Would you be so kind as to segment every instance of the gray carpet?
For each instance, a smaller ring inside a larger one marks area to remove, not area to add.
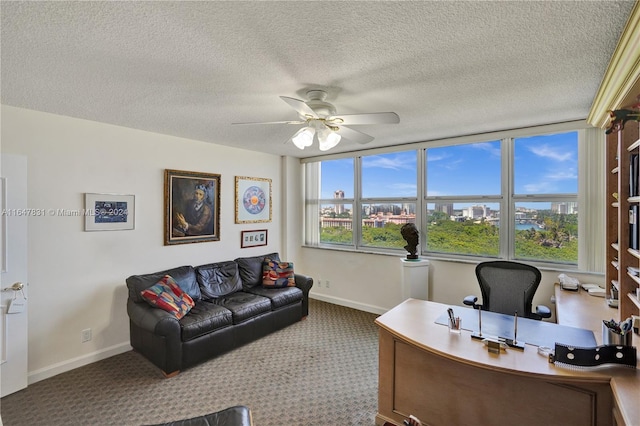
[[[360,425],[373,426],[377,409],[378,347],[377,329],[373,322],[377,315],[310,299],[310,313],[307,319],[219,357],[184,371],[174,378],[165,379],[158,369],[140,355],[131,351],[67,372],[31,385],[26,389],[1,399],[1,415],[4,426],[25,425],[139,425],[165,422],[202,415],[236,405],[248,405],[252,412],[255,426]]]

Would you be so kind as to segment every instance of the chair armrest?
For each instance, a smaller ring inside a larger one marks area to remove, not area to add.
[[[542,318],[550,318],[551,316],[551,309],[546,306],[542,305],[538,305],[537,307],[536,305],[536,314]]]
[[[302,318],[308,316],[309,310],[309,292],[313,285],[313,278],[302,274],[294,274],[295,282],[297,287],[301,289],[303,293],[302,308]]]
[[[313,285],[313,278],[310,277],[306,275],[300,274],[295,273],[294,275],[296,286],[297,287],[301,289],[305,294],[306,295],[308,294]]]
[[[478,297],[473,295],[468,295],[470,296],[466,296],[463,300],[463,303],[468,306],[473,306],[475,309],[475,305],[478,299]]]
[[[161,336],[175,336],[180,337],[181,330],[179,322],[176,318],[169,313],[161,309],[153,307],[145,303],[138,303],[128,300],[127,303],[127,311],[131,322],[140,328],[154,334]]]

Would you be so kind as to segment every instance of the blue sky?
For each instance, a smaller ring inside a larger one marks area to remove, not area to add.
[[[495,195],[500,193],[500,141],[495,141],[466,145],[432,148],[427,150],[427,170],[428,196],[458,195]],[[577,193],[578,154],[577,150],[577,132],[515,139],[515,193],[520,194]],[[416,150],[363,157],[362,173],[363,197],[412,197],[416,195]],[[345,198],[353,197],[353,159],[342,159],[322,162],[322,198],[333,198],[333,192],[338,189],[345,191]]]

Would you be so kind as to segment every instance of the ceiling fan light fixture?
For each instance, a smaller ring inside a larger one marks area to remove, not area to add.
[[[319,147],[320,151],[326,151],[336,146],[341,140],[341,136],[333,131],[327,129],[327,131],[322,132],[318,134]]]
[[[297,131],[291,139],[296,147],[302,150],[306,147],[308,147],[312,145],[315,133],[315,129],[309,126],[308,127],[304,127]]]

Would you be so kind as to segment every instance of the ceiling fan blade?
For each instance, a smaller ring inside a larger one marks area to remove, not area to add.
[[[294,124],[298,125],[307,123],[305,122],[307,121],[276,121],[272,122],[248,122],[230,123],[233,125],[246,125],[265,124]]]
[[[328,118],[329,121],[338,125],[344,124],[347,125],[356,125],[379,124],[395,124],[400,122],[399,116],[393,112],[382,112],[378,113],[348,114],[333,116]]]
[[[318,118],[316,114],[304,101],[284,96],[279,97],[284,101],[296,111],[302,117],[310,116],[314,118]]]
[[[340,126],[336,133],[340,134],[340,136],[351,141],[361,144],[365,144],[375,139],[374,137],[359,131],[349,128],[345,126]]]

